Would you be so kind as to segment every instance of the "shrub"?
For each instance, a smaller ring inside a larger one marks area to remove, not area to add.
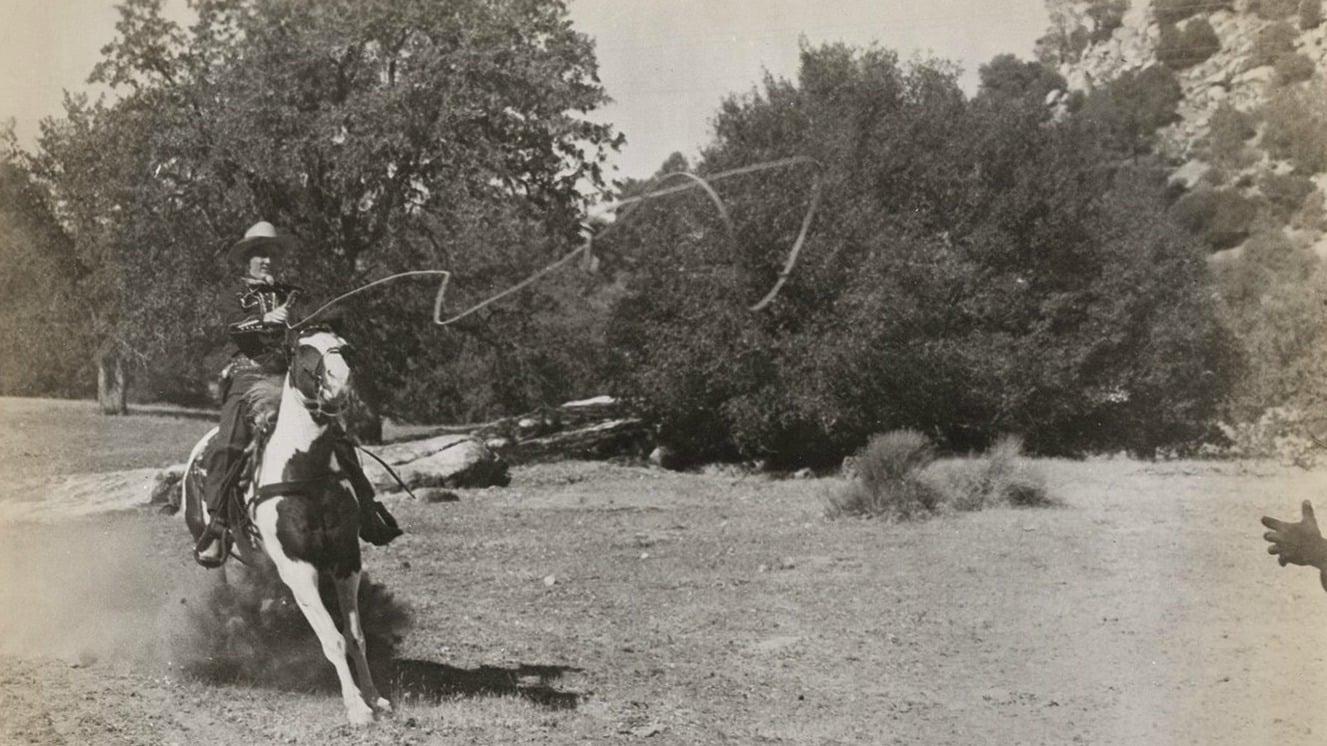
[[[1097,0],[1087,9],[1086,14],[1093,22],[1093,29],[1090,37],[1093,43],[1099,43],[1108,39],[1114,31],[1122,26],[1124,16],[1128,8],[1128,0]]]
[[[881,517],[898,520],[916,519],[931,514],[939,507],[943,496],[922,474],[935,460],[933,443],[924,435],[914,430],[900,430],[874,436],[856,458],[857,477],[841,491],[830,495],[827,513],[831,518],[845,515],[856,516]]]
[[[1321,24],[1323,19],[1322,4],[1322,0],[1301,0],[1299,7],[1299,25],[1302,30],[1309,30],[1315,28]]]
[[[1197,189],[1178,199],[1172,208],[1172,213],[1179,222],[1201,238],[1212,250],[1227,249],[1239,244],[1249,236],[1258,213],[1258,202],[1232,189]]]
[[[1227,102],[1221,102],[1210,117],[1208,133],[1200,144],[1208,162],[1214,166],[1232,169],[1241,169],[1250,165],[1254,157],[1250,149],[1244,144],[1257,133],[1253,116],[1234,107]]]
[[[1172,24],[1162,24],[1159,41],[1156,52],[1158,60],[1172,69],[1182,69],[1198,64],[1207,59],[1221,49],[1220,41],[1207,19],[1199,18],[1189,21],[1181,30]]]
[[[1175,74],[1164,66],[1154,65],[1140,71],[1126,71],[1104,87],[1094,90],[1088,97],[1083,108],[1084,114],[1126,134],[1128,138],[1141,142],[1146,140],[1158,129],[1179,120],[1178,105],[1184,95]]]
[[[1248,239],[1240,255],[1214,266],[1228,326],[1236,340],[1246,367],[1229,401],[1227,416],[1232,422],[1254,422],[1268,408],[1290,405],[1308,412],[1321,412],[1327,404],[1327,276],[1321,260],[1310,250],[1291,242],[1281,231],[1259,233]]]
[[[1299,210],[1292,218],[1291,225],[1295,228],[1303,230],[1327,230],[1327,201],[1321,191],[1313,190],[1304,200]]]
[[[1298,35],[1296,29],[1286,22],[1274,22],[1264,27],[1257,35],[1249,59],[1249,63],[1251,67],[1275,64],[1281,57],[1292,54],[1294,50],[1294,42]]]
[[[972,511],[1001,506],[1035,507],[1052,505],[1056,503],[1047,492],[1044,475],[1023,458],[1022,438],[1006,434],[1000,437],[982,457],[957,460],[937,465],[931,478],[944,495],[946,505],[960,511]]]
[[[1314,191],[1314,183],[1308,178],[1302,175],[1267,173],[1260,179],[1259,188],[1273,212],[1281,221],[1286,221],[1299,210],[1308,195]]]
[[[1263,110],[1266,124],[1261,143],[1263,147],[1271,157],[1289,161],[1297,172],[1309,174],[1327,170],[1327,104],[1317,95],[1312,96],[1296,89],[1286,89],[1275,94]]]
[[[1281,56],[1274,64],[1274,69],[1277,83],[1282,86],[1294,84],[1311,78],[1316,70],[1314,62],[1303,54],[1296,53]]]
[[[1157,21],[1163,24],[1173,24],[1191,16],[1202,13],[1208,13],[1223,9],[1228,10],[1233,9],[1233,0],[1154,0],[1152,5],[1154,14]]]
[[[1273,459],[1287,465],[1293,465],[1308,469],[1316,465],[1322,456],[1322,451],[1312,427],[1318,418],[1308,417],[1299,409],[1292,407],[1273,407],[1266,410],[1254,421],[1233,424],[1219,423],[1218,428],[1230,443],[1218,454],[1229,457],[1252,459]]]
[[[1250,9],[1260,18],[1267,20],[1279,20],[1295,14],[1298,10],[1299,0],[1255,0],[1250,5]]]

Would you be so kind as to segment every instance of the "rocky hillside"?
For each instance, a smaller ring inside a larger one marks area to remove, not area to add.
[[[1170,124],[1156,132],[1156,149],[1176,166],[1175,181],[1190,192],[1179,206],[1218,257],[1235,253],[1254,236],[1280,233],[1293,245],[1327,258],[1327,225],[1323,212],[1323,196],[1327,191],[1327,97],[1323,79],[1327,68],[1327,25],[1322,22],[1322,0],[1047,0],[1053,27],[1039,43],[1038,56],[1061,72],[1072,90],[1087,91],[1107,85],[1125,75],[1138,75],[1149,68],[1163,68],[1178,86],[1179,95]]]

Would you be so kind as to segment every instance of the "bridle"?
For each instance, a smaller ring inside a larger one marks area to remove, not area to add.
[[[295,376],[308,376],[316,393],[311,396],[305,393],[299,380],[293,381],[293,387],[300,402],[316,421],[324,421],[332,419],[340,415],[343,409],[343,404],[330,405],[318,395],[323,391],[325,380],[325,359],[334,354],[343,356],[354,349],[350,344],[343,342],[323,350],[308,344],[298,344],[296,353],[297,367],[293,372]],[[313,351],[318,354],[318,362],[311,372],[307,370],[307,366],[301,358],[305,349]]]

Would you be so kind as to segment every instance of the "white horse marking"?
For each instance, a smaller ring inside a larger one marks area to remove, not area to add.
[[[255,502],[252,497],[260,487],[342,471],[328,449],[319,447],[328,436],[329,421],[316,418],[311,410],[337,409],[349,392],[351,369],[340,352],[345,343],[333,333],[315,332],[300,339],[300,346],[317,350],[316,401],[292,384],[292,375],[310,375],[310,371],[297,368],[311,364],[315,356],[297,362],[285,379],[277,423],[262,453],[257,475],[250,489],[249,516],[257,530],[261,547],[253,547],[242,532],[236,532],[235,541],[238,556],[248,564],[259,551],[270,559],[317,636],[323,652],[336,671],[348,720],[357,726],[373,722],[375,711],[391,712],[391,704],[379,695],[368,668],[365,640],[358,608],[360,560],[356,521],[335,520],[357,514],[357,506],[337,502],[356,499],[337,483],[314,487],[315,494],[278,495]],[[339,632],[318,591],[319,573],[332,575],[345,633]],[[301,520],[331,507],[319,530],[302,532],[308,522]],[[317,473],[291,475],[292,462]],[[361,685],[356,685],[346,654],[352,655]],[[210,434],[191,452],[190,463],[198,458]]]

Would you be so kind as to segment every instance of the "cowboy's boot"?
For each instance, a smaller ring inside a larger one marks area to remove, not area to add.
[[[404,533],[386,507],[371,496],[368,500],[360,500],[360,529],[359,534],[361,539],[376,546],[385,546],[393,540]]]
[[[229,555],[230,537],[229,529],[224,519],[218,514],[213,516],[212,520],[199,538],[194,550],[195,560],[204,567],[211,569],[218,568],[225,562]]]

